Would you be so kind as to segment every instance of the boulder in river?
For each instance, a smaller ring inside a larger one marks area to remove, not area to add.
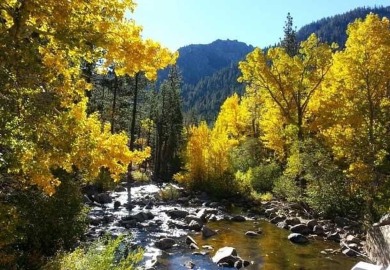
[[[283,215],[279,215],[274,217],[269,221],[273,224],[276,224],[285,220],[287,218]]]
[[[103,204],[112,203],[112,198],[108,195],[110,194],[104,193],[98,193],[94,195],[93,196],[93,200],[97,202],[98,203]]]
[[[163,238],[161,239],[156,242],[155,241],[155,246],[160,249],[163,250],[169,249],[172,248],[175,243],[175,240],[171,238]]]
[[[192,243],[196,245],[197,245],[196,241],[190,236],[187,236],[185,242],[188,246],[189,245]]]
[[[202,235],[204,238],[208,238],[217,234],[217,232],[204,225],[201,230],[202,234]]]
[[[304,244],[308,243],[309,240],[303,235],[299,233],[292,233],[288,236],[288,240],[289,240],[294,243],[299,244]]]
[[[189,223],[188,228],[188,229],[196,231],[200,231],[202,228],[202,224],[201,224],[198,222],[194,220],[193,220]]]
[[[203,222],[201,218],[194,215],[187,215],[185,218],[185,222],[189,223],[187,224],[191,223],[191,221],[195,220],[197,222],[201,224],[203,224]]]
[[[288,226],[289,225],[293,226],[301,223],[300,219],[296,217],[289,217],[287,218],[286,218],[285,222]]]
[[[290,231],[294,233],[305,234],[309,234],[311,231],[307,225],[305,224],[298,224],[296,225],[291,227],[290,230]]]
[[[189,213],[188,211],[176,209],[173,209],[166,212],[166,214],[170,217],[174,219],[181,218],[185,218]]]
[[[212,258],[212,261],[217,264],[227,264],[227,266],[232,267],[234,267],[234,263],[239,260],[242,260],[238,257],[237,256],[237,252],[235,248],[231,247],[222,247],[224,248],[220,248]]]
[[[245,217],[240,215],[238,215],[231,217],[231,219],[229,220],[236,222],[242,222],[246,221],[246,218]]]
[[[254,231],[248,231],[244,234],[247,236],[251,237],[255,237],[259,236],[259,233],[258,233]]]

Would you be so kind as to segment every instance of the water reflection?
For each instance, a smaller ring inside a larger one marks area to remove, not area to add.
[[[207,224],[209,227],[215,230],[219,230],[219,234],[209,239],[204,239],[198,234],[193,236],[200,246],[205,245],[212,245],[215,250],[212,254],[221,247],[226,246],[230,246],[235,247],[240,257],[246,260],[254,262],[253,264],[245,269],[262,269],[267,270],[290,269],[324,269],[339,270],[351,269],[354,264],[356,264],[357,260],[340,255],[326,254],[321,254],[321,251],[328,249],[338,249],[338,245],[332,242],[311,240],[309,244],[304,246],[292,244],[287,238],[289,231],[280,229],[266,221],[249,221],[242,223],[237,223],[226,221],[220,221]],[[249,237],[245,236],[245,232],[249,230],[256,230],[260,227],[264,233],[257,237]],[[199,269],[203,269],[201,265]]]

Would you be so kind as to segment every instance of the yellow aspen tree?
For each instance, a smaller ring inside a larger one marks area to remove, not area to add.
[[[333,150],[335,157],[347,163],[347,175],[350,179],[350,185],[351,191],[365,194],[367,200],[372,204],[372,200],[389,180],[389,169],[388,160],[389,156],[390,134],[389,124],[390,118],[390,32],[390,23],[388,18],[381,19],[378,15],[370,14],[364,20],[360,19],[349,25],[347,32],[348,36],[345,50],[339,52],[334,55],[334,62],[329,79],[328,86],[323,93],[318,93],[317,112],[318,117],[316,125]]]
[[[252,92],[257,91],[261,97],[263,103],[262,105],[260,123],[263,132],[262,138],[266,146],[274,150],[281,156],[285,155],[284,150],[286,140],[297,141],[302,141],[307,127],[309,105],[314,93],[320,89],[332,63],[332,47],[321,42],[313,33],[307,40],[302,42],[299,49],[298,54],[290,56],[286,51],[285,48],[279,47],[269,49],[265,54],[258,47],[252,53],[248,54],[245,61],[241,61],[239,65],[242,75],[238,80],[248,84],[247,88]]]
[[[114,67],[118,75],[127,74],[131,76],[141,71],[150,79],[155,79],[157,70],[173,63],[177,56],[152,40],[142,40],[141,29],[132,19],[125,19],[125,12],[134,9],[135,5],[132,0],[101,0],[79,1],[33,0],[5,0],[0,3],[0,157],[0,168],[2,173],[7,173],[20,185],[34,184],[40,186],[47,194],[52,194],[61,181],[52,172],[56,169],[63,169],[68,172],[79,171],[87,180],[96,177],[101,166],[109,169],[114,179],[119,179],[120,174],[126,172],[127,164],[132,161],[136,162],[148,155],[148,150],[143,153],[131,153],[127,147],[128,139],[125,133],[112,135],[106,125],[99,122],[97,115],[89,115],[85,114],[87,99],[85,92],[92,89],[82,71],[88,64],[97,63],[97,68],[104,72],[107,67]]]
[[[209,163],[208,165],[209,158],[210,136],[210,130],[205,122],[201,122],[198,126],[190,126],[187,133],[188,139],[184,155],[186,163],[185,167],[186,173],[179,173],[174,176],[174,179],[181,183],[189,186],[193,188],[196,187],[203,187],[208,179],[210,174]]]

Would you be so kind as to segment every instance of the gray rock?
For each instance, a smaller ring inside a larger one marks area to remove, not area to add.
[[[185,218],[185,222],[189,223],[188,224],[192,221],[195,221],[201,224],[203,224],[203,222],[201,218],[197,216],[193,215],[187,215]]]
[[[114,189],[116,193],[117,192],[125,192],[126,190],[126,188],[122,186],[118,186]]]
[[[181,218],[185,218],[188,214],[189,216],[189,212],[184,210],[174,209],[172,210],[170,210],[165,213],[170,217],[174,219]]]
[[[93,195],[93,199],[98,203],[103,204],[112,203],[112,198],[106,193],[100,193]]]
[[[201,224],[198,222],[194,220],[193,220],[189,223],[188,228],[188,229],[196,231],[200,231],[202,228],[202,224]]]
[[[291,227],[290,230],[290,231],[294,233],[305,234],[309,234],[311,231],[307,225],[305,224],[298,224],[296,225]]]
[[[282,215],[279,215],[275,217],[270,220],[271,223],[276,224],[285,220],[286,218],[286,217]]]
[[[220,248],[212,258],[212,261],[215,263],[219,264],[225,261],[232,256],[237,256],[237,252],[235,248],[231,247],[222,247],[224,248]]]
[[[347,248],[343,250],[342,253],[347,256],[352,257],[356,256],[356,252],[349,248]]]
[[[312,231],[317,224],[318,226],[318,221],[316,219],[312,219],[308,221],[307,222],[306,224]]]
[[[277,210],[274,208],[269,208],[265,210],[265,213],[264,211],[265,216],[269,217],[271,214],[275,214]]]
[[[144,209],[148,209],[149,210],[153,208],[154,204],[152,201],[150,201],[145,205]]]
[[[335,241],[340,241],[341,238],[339,232],[329,232],[327,235],[326,239],[328,240]]]
[[[213,230],[206,226],[203,226],[201,230],[202,234],[202,235],[204,238],[208,238],[217,234],[217,232]]]
[[[170,228],[187,229],[189,228],[189,225],[186,223],[182,221],[178,220],[170,220],[169,222],[168,220],[168,225]]]
[[[374,223],[373,226],[376,227],[390,225],[390,213],[387,214],[383,215],[385,216],[382,216],[378,223]]]
[[[251,237],[255,237],[259,236],[259,233],[258,233],[254,231],[248,231],[244,234],[247,236]]]
[[[320,225],[315,225],[313,229],[313,233],[320,236],[324,235],[324,230],[322,226]]]
[[[196,245],[197,245],[196,241],[190,236],[187,236],[185,242],[188,246],[189,245],[192,243]]]
[[[288,236],[288,240],[289,240],[293,243],[300,244],[304,244],[308,243],[309,240],[303,235],[299,233],[292,233]]]
[[[347,235],[346,239],[345,237],[345,242],[348,244],[354,243],[359,244],[360,242],[360,240],[356,237],[353,235]]]
[[[287,223],[285,222],[287,221],[283,221],[278,223],[277,222],[277,227],[284,229],[289,229],[289,227]]]
[[[121,205],[120,201],[115,201],[114,204],[114,210],[118,210]]]
[[[234,267],[234,264],[238,261],[242,259],[237,256],[237,252],[235,248],[229,247],[225,247],[218,249],[218,250],[212,259],[213,262],[221,266],[232,267]]]
[[[188,269],[192,269],[196,266],[195,265],[192,261],[189,261],[185,262],[184,266]]]
[[[195,243],[191,243],[189,246],[191,249],[198,250],[199,248]]]
[[[229,220],[236,222],[242,222],[246,221],[246,218],[245,217],[240,215],[238,215],[231,217],[231,219]]]
[[[177,199],[177,202],[183,205],[188,205],[189,203],[190,198],[188,197],[181,197]]]
[[[300,219],[296,217],[290,217],[285,220],[285,221],[287,225],[289,225],[293,226],[301,223]]]
[[[169,249],[172,248],[175,243],[175,240],[171,238],[163,238],[161,239],[156,242],[155,241],[155,246],[160,249],[163,250]]]

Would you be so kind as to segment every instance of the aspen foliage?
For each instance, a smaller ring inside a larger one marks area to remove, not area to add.
[[[351,181],[350,187],[352,192],[366,192],[374,194],[389,180],[388,172],[389,168],[388,163],[390,139],[389,132],[390,106],[390,94],[389,90],[390,80],[390,23],[388,18],[380,19],[377,15],[369,14],[364,20],[360,19],[349,25],[347,33],[348,37],[345,50],[338,52],[334,55],[334,63],[328,81],[328,87],[318,95],[317,113],[319,117],[316,122],[320,132],[331,147],[336,158],[346,162],[348,166],[346,172]]]
[[[289,141],[302,140],[307,130],[310,117],[309,109],[311,100],[315,92],[320,90],[326,74],[327,74],[332,63],[332,47],[321,42],[313,33],[306,41],[301,42],[297,55],[289,55],[285,48],[279,47],[271,48],[265,53],[257,48],[246,57],[239,65],[242,75],[238,80],[247,83],[248,93],[258,92],[261,100],[260,125],[262,132],[262,139],[267,147],[275,151],[281,156],[284,156],[286,147]],[[298,130],[292,138],[291,130],[295,129]]]
[[[229,153],[232,148],[238,145],[240,141],[244,139],[246,133],[250,132],[249,111],[245,107],[240,104],[240,99],[236,93],[230,97],[226,99],[222,106],[214,126],[211,130],[205,122],[201,122],[199,126],[190,126],[188,133],[188,140],[185,153],[186,161],[186,173],[180,173],[175,175],[175,179],[192,187],[203,188],[207,188],[211,185],[222,191],[231,188],[229,175],[231,174],[231,166],[229,157]]]
[[[91,90],[90,78],[86,77],[85,71],[90,64],[97,63],[96,68],[103,72],[109,67],[115,67],[115,72],[119,75],[124,74],[133,75],[142,70],[149,79],[155,79],[157,70],[174,62],[177,56],[152,40],[142,40],[141,29],[133,20],[125,18],[125,11],[134,11],[135,5],[131,0],[114,1],[102,0],[80,1],[67,1],[41,0],[27,1],[5,0],[0,3],[0,116],[0,132],[1,170],[11,175],[20,184],[25,185],[32,184],[37,185],[50,195],[61,182],[51,172],[58,168],[81,173],[86,179],[93,180],[102,166],[109,169],[113,178],[118,179],[120,174],[125,172],[129,162],[138,162],[149,154],[148,150],[142,153],[132,153],[127,148],[128,139],[125,133],[111,134],[108,125],[100,123],[97,115],[87,115],[85,111],[87,101],[86,92]]]

